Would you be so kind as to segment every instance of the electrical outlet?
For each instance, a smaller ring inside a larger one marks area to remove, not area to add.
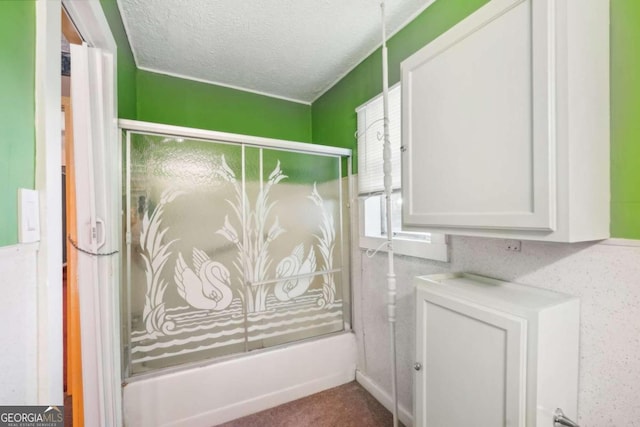
[[[516,252],[520,252],[521,250],[521,241],[519,240],[506,240],[506,247],[505,247],[507,251]]]

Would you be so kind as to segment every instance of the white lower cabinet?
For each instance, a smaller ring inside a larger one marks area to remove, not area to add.
[[[451,274],[416,277],[416,358],[414,384],[414,426],[419,427],[498,427],[502,426],[553,427],[553,413],[559,407],[574,421],[577,417],[579,322],[579,300],[574,297],[550,291],[467,274]]]

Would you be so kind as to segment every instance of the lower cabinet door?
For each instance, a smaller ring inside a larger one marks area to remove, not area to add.
[[[473,427],[525,426],[526,352],[527,320],[460,299],[446,298],[424,290],[418,290],[416,312],[417,326],[414,406],[415,426],[442,427]]]

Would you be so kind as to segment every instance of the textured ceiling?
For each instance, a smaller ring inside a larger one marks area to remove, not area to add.
[[[379,0],[117,0],[138,68],[223,85],[307,103],[312,102],[381,44]],[[386,0],[387,32],[393,34],[434,0]]]

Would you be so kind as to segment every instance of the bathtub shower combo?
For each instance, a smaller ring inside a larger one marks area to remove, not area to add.
[[[215,365],[234,364],[231,357],[278,346],[278,351],[290,351],[284,359],[313,371],[321,361],[301,360],[293,345],[282,345],[304,341],[308,343],[313,338],[335,335],[350,329],[348,217],[350,150],[315,145],[129,121],[121,121],[125,163],[124,223],[126,256],[122,294],[123,369],[125,380],[125,418],[144,424],[153,422],[135,406],[143,399],[145,385],[162,389],[163,377],[179,377],[188,370],[175,367],[211,367],[199,370],[202,380],[214,374]],[[203,415],[203,423],[227,419]],[[196,415],[217,408],[211,407],[196,410]],[[241,365],[255,363],[240,357]],[[256,400],[258,396],[244,396],[245,400]],[[174,414],[176,423],[185,418]],[[193,391],[185,380],[185,391]]]

